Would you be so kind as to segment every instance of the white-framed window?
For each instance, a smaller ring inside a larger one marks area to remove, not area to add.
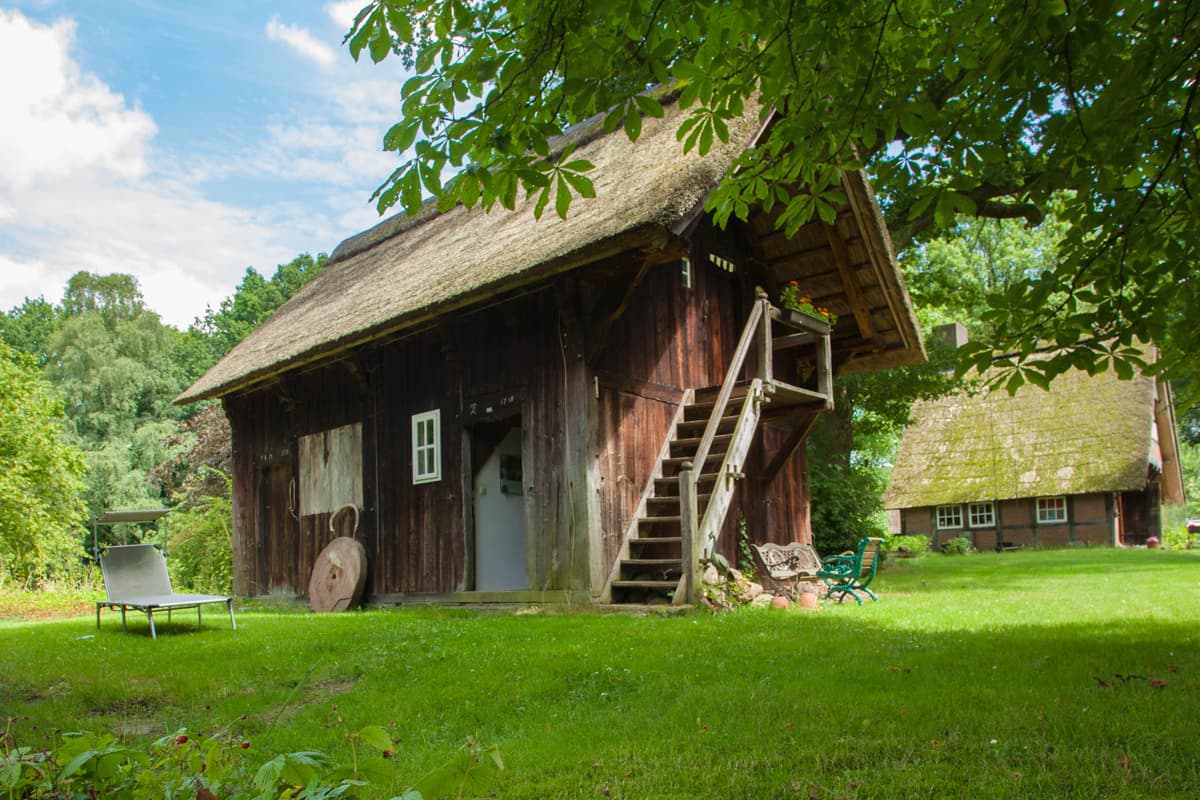
[[[1039,524],[1067,523],[1067,509],[1065,496],[1040,498],[1037,499],[1037,520]]]
[[[979,503],[971,503],[968,507],[968,518],[969,526],[973,528],[994,527],[995,523],[994,503],[990,502],[983,502]]]
[[[938,529],[943,529],[962,528],[963,526],[961,505],[946,505],[944,506],[938,506],[936,510],[936,521]]]
[[[440,481],[441,473],[440,430],[440,408],[412,415],[412,449],[413,483],[418,484]]]

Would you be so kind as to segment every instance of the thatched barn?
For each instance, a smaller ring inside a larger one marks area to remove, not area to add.
[[[1168,385],[1144,374],[1124,382],[1111,371],[1091,375],[1077,370],[1054,379],[1048,391],[1028,384],[1015,392],[965,393],[915,404],[910,425],[906,428],[885,497],[885,506],[900,511],[901,533],[927,535],[936,543],[966,535],[978,550],[1010,546],[1043,546],[1140,544],[1161,533],[1161,504],[1185,502],[1174,417]]]
[[[365,546],[368,563],[367,599],[374,602],[529,600],[638,602],[678,593],[684,549],[736,553],[739,520],[752,541],[809,541],[805,440],[812,421],[830,406],[835,375],[919,362],[925,351],[878,207],[862,174],[846,174],[836,225],[815,221],[789,237],[775,228],[777,208],[718,230],[703,206],[734,157],[765,130],[756,113],[731,126],[731,141],[704,155],[683,154],[675,136],[680,114],[672,106],[663,120],[648,119],[635,145],[621,132],[604,136],[599,119],[569,132],[577,157],[590,160],[598,198],[573,202],[568,219],[533,218],[530,199],[513,212],[459,208],[391,218],[337,246],[324,270],[177,400],[182,403],[220,397],[233,428],[235,592],[242,595],[303,595],[316,555],[335,534],[353,536]],[[779,311],[770,299],[791,279],[841,318],[835,326]]]

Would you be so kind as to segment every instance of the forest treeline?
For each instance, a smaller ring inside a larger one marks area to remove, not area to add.
[[[219,404],[174,405],[173,400],[320,270],[327,256],[302,254],[266,276],[249,267],[232,295],[183,330],[167,325],[146,304],[136,279],[126,274],[97,275],[82,270],[70,278],[59,301],[31,297],[0,316],[0,567],[0,580],[31,586],[52,578],[73,580],[79,576],[92,543],[88,520],[108,509],[172,507],[169,525],[150,536],[169,535],[173,570],[183,585],[212,590],[229,587],[229,477],[230,433]],[[102,530],[107,541],[142,535],[142,530]]]
[[[325,266],[326,256],[302,254],[267,276],[250,267],[231,296],[183,330],[165,324],[146,304],[134,277],[75,273],[57,302],[34,297],[0,315],[0,581],[28,586],[83,577],[92,540],[88,520],[107,509],[171,507],[165,531],[101,530],[107,542],[145,535],[167,539],[176,585],[204,591],[231,591],[230,430],[219,402],[176,406],[173,400]],[[1061,228],[1051,219],[1034,228],[1012,221],[976,220],[960,223],[952,235],[911,248],[900,258],[930,355],[929,364],[876,374],[838,378],[836,411],[824,416],[808,441],[814,530],[818,550],[836,552],[863,535],[882,534],[885,523],[881,500],[893,457],[913,400],[945,394],[959,386],[953,351],[934,335],[940,324],[964,323],[973,338],[989,336],[989,298],[1052,259]],[[1185,468],[1192,483],[1200,469],[1199,431],[1194,414],[1181,415]]]

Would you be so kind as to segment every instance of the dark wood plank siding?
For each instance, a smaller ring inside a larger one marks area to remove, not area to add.
[[[626,529],[630,524],[646,482],[651,474],[675,410],[674,405],[659,400],[646,398],[601,384],[598,421],[600,514],[602,532],[603,564],[611,565],[616,558]]]
[[[330,512],[301,516],[298,510],[297,438],[355,422],[365,422],[363,409],[370,396],[360,368],[349,360],[316,370],[286,378],[254,393],[227,398],[225,406],[233,428],[234,453],[235,559],[235,592],[250,595],[296,595],[305,593],[312,565],[321,549],[338,534],[354,535],[367,543],[375,532],[369,514],[361,514],[358,533],[353,532],[353,514],[339,516],[337,530],[330,531]],[[364,483],[364,506],[369,510],[374,504],[374,485]],[[363,464],[365,473],[373,472],[374,458],[364,443]],[[364,441],[372,434],[364,423]]]
[[[599,393],[597,428],[603,563],[612,564],[651,472],[683,390],[719,383],[741,331],[739,318],[742,283],[734,276],[693,258],[691,288],[685,288],[681,262],[671,262],[651,268],[619,319],[607,331],[607,338],[597,366]],[[631,280],[638,266],[632,259],[615,283]]]
[[[334,536],[354,534],[352,514],[339,515],[335,532],[329,530],[330,513],[293,517],[288,494],[297,469],[297,438],[353,422],[363,423],[363,511],[356,535],[368,550],[368,595],[442,594],[471,588],[467,568],[469,502],[463,477],[468,425],[488,418],[485,407],[497,408],[493,415],[520,414],[523,426],[527,537],[531,588],[568,589],[586,578],[586,532],[581,546],[571,507],[588,490],[582,481],[566,479],[568,441],[565,368],[575,370],[574,383],[582,387],[582,342],[562,336],[556,294],[548,289],[461,317],[438,329],[361,348],[334,362],[225,402],[234,429],[236,590],[240,594],[305,594],[314,558]],[[412,414],[440,409],[441,481],[417,485],[412,484]],[[575,436],[589,439],[587,420],[573,428]]]
[[[379,472],[367,480],[379,485],[378,536],[371,554],[377,567],[371,571],[370,594],[428,593],[452,591],[462,587],[464,562],[463,503],[460,475],[462,467],[462,429],[458,361],[452,346],[440,332],[428,332],[372,348],[370,358],[373,365],[375,436],[373,444]],[[412,458],[412,415],[436,409],[440,410],[441,481],[414,485]]]
[[[447,593],[472,589],[471,426],[519,414],[522,422],[527,569],[531,589],[583,589],[612,563],[684,390],[717,385],[722,379],[752,300],[755,278],[741,270],[730,274],[709,260],[711,252],[730,262],[741,258],[731,236],[705,229],[694,240],[690,287],[685,287],[679,261],[653,266],[636,285],[641,255],[612,259],[523,294],[444,318],[438,327],[375,342],[225,402],[234,430],[236,592],[304,595],[315,555],[336,535],[355,535],[368,550],[368,597]],[[336,530],[329,529],[330,513],[294,516],[297,438],[355,422],[362,424],[363,508],[357,533],[350,514],[338,516]],[[754,541],[790,541],[807,532],[807,489],[802,455],[793,458],[770,487],[763,487],[759,474],[777,445],[778,433],[761,433],[720,547],[734,554],[738,513],[746,513]],[[440,409],[441,481],[412,484],[412,414]]]

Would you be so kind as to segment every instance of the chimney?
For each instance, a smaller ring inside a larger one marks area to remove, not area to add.
[[[968,330],[961,324],[957,322],[939,326],[934,331],[935,338],[952,348],[956,349],[968,342]]]

